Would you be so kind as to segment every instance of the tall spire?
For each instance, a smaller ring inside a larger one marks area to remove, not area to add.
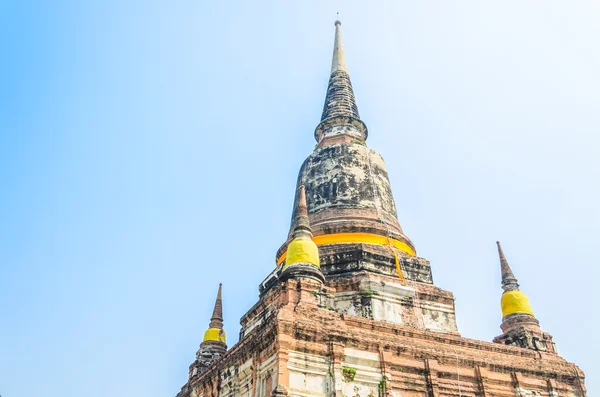
[[[348,72],[344,52],[340,27],[341,23],[339,20],[335,22],[335,36],[330,78],[320,123],[315,130],[315,137],[320,144],[324,138],[342,135],[347,136],[351,139],[366,140],[368,132],[365,124],[361,121],[352,86]]]
[[[286,241],[277,251],[275,264],[280,265],[286,260],[288,247],[295,235],[297,226],[302,219],[298,214],[301,184],[305,186],[311,230],[315,242],[318,246],[335,244],[340,248],[355,249],[349,244],[358,242],[371,245],[391,245],[409,256],[416,256],[414,245],[403,232],[399,222],[392,190],[383,158],[365,145],[368,133],[365,123],[360,119],[347,69],[341,33],[341,22],[335,21],[335,35],[330,77],[322,117],[313,135],[318,143],[301,167],[298,177],[290,228]],[[394,264],[396,259],[393,254],[391,259]],[[427,270],[428,280],[432,277]],[[397,273],[395,266],[391,271]]]
[[[338,116],[351,117],[356,119],[360,119],[352,86],[348,72],[343,47],[340,27],[342,22],[336,20],[335,25],[335,34],[331,73],[321,121]]]
[[[222,296],[222,285],[220,282],[217,297],[215,303],[211,320],[209,327],[217,329],[223,329],[223,319]]]
[[[501,268],[501,276],[502,288],[506,291],[517,290],[519,289],[519,285],[515,276],[506,259],[499,241],[496,242],[497,246],[500,260]]]

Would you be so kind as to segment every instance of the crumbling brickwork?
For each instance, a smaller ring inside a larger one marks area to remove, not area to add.
[[[192,377],[177,397],[273,396],[277,395],[300,396],[437,396],[561,396],[578,397],[585,396],[582,371],[555,354],[463,338],[456,333],[445,333],[341,314],[324,305],[321,297],[333,294],[333,289],[312,280],[289,280],[270,289],[242,320],[243,327],[260,318],[258,324],[244,333],[243,338],[220,360],[203,373]]]

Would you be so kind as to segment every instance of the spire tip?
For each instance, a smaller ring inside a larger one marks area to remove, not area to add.
[[[505,256],[499,241],[496,242],[497,245],[500,262],[501,267],[501,271],[502,287],[505,291],[514,290],[518,289],[519,287],[517,280],[512,271]]]
[[[222,295],[222,283],[219,283],[219,286],[211,320],[210,324],[210,328],[214,328],[221,329],[223,328],[223,318]]]
[[[338,70],[341,70],[347,73],[346,62],[344,54],[344,50],[342,42],[340,26],[341,24],[340,20],[336,20],[335,25],[336,27],[334,43],[334,50],[333,54],[332,63],[331,73],[332,73]]]

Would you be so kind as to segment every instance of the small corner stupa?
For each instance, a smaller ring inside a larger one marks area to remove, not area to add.
[[[220,359],[227,352],[226,337],[223,327],[223,317],[222,294],[222,284],[219,284],[218,292],[210,322],[209,327],[205,332],[203,340],[196,354],[196,360],[190,365],[189,376],[190,379],[195,376],[204,371],[212,364]]]
[[[497,242],[498,251],[500,259],[502,287],[504,291],[501,299],[502,321],[501,327],[503,334],[495,338],[493,342],[552,353],[556,353],[555,346],[551,335],[541,331],[538,320],[535,317],[527,296],[519,288],[519,284],[510,267],[499,242]]]

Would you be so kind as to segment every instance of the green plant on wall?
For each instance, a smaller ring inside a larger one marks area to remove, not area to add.
[[[364,297],[370,297],[374,295],[374,292],[370,290],[366,290],[368,291],[364,291],[363,294]]]
[[[384,375],[383,375],[381,380],[378,385],[378,397],[385,397],[387,389],[387,377]]]
[[[356,369],[349,367],[343,367],[342,370],[342,374],[345,381],[349,382],[354,380],[356,373]]]

